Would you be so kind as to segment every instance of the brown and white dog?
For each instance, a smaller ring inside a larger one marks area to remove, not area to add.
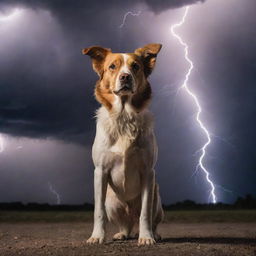
[[[94,181],[94,191],[95,203],[93,232],[87,243],[92,244],[103,243],[105,235],[105,217],[119,227],[119,232],[113,236],[113,240],[123,240],[128,238],[133,228],[139,224],[139,232],[138,245],[152,245],[161,238],[157,233],[157,226],[163,218],[163,212],[157,182],[156,184],[154,167],[157,159],[157,146],[154,134],[152,115],[147,108],[151,97],[151,88],[147,79],[155,65],[157,55],[161,48],[161,44],[149,44],[141,48],[136,49],[134,53],[112,53],[110,49],[95,46],[83,49],[83,54],[91,56],[93,68],[100,77],[96,84],[95,93],[96,98],[102,105],[97,112],[97,122],[96,135],[92,150],[93,161],[95,166]]]

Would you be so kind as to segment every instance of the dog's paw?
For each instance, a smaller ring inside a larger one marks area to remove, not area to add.
[[[120,232],[118,233],[116,233],[113,237],[113,239],[114,241],[119,240],[126,240],[128,238],[127,235],[123,234],[125,233]]]
[[[160,241],[162,239],[160,235],[158,233],[154,233],[154,238],[156,242]]]
[[[156,243],[155,239],[151,237],[139,237],[138,242],[138,246],[151,245],[152,245]]]
[[[93,236],[89,238],[86,242],[88,244],[102,244],[104,241],[104,237],[95,237]]]

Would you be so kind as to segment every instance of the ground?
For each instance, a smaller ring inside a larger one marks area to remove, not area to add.
[[[108,229],[106,242],[102,245],[86,245],[85,239],[88,238],[92,230],[92,222],[60,222],[56,223],[42,222],[26,222],[6,223],[0,223],[0,255],[4,256],[29,255],[27,256],[48,255],[74,256],[93,255],[116,255],[120,256],[127,255],[145,255],[149,256],[154,255],[160,256],[165,255],[182,255],[190,256],[195,255],[220,256],[224,255],[241,256],[256,256],[256,223],[176,223],[166,222],[160,225],[159,230],[163,238],[162,242],[149,247],[137,247],[137,239],[121,242],[113,242],[111,238],[116,230],[113,226],[108,225]]]

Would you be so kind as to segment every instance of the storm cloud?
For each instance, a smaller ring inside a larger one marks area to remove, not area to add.
[[[146,5],[148,9],[158,12],[170,8],[177,8],[184,5],[199,2],[194,0],[174,1],[131,1],[127,2],[115,1],[44,1],[40,0],[28,1],[0,1],[1,12],[8,14],[14,8],[24,8],[25,17],[16,27],[12,27],[15,38],[9,34],[9,30],[1,31],[1,58],[0,81],[2,89],[0,97],[1,132],[18,136],[41,137],[55,137],[67,140],[80,139],[92,130],[92,122],[83,118],[85,109],[89,114],[92,121],[95,104],[92,99],[92,87],[95,77],[83,70],[84,64],[80,55],[80,49],[84,46],[97,43],[113,46],[119,32],[114,28],[114,24],[106,25],[105,21],[115,9],[119,9],[119,14],[114,22],[118,23],[121,19],[120,15],[128,8],[135,8],[140,5]],[[109,41],[104,43],[105,34],[112,34]],[[99,18],[96,22],[92,22],[96,13]],[[125,43],[132,45],[132,40]]]
[[[78,0],[74,2],[67,0],[36,0],[32,1],[28,0],[1,0],[0,4],[3,10],[11,6],[24,6],[30,8],[43,8],[54,11],[58,12],[62,12],[66,9],[73,10],[77,10],[81,9],[82,10],[86,9],[92,11],[98,10],[99,11],[106,10],[106,8],[122,8],[133,7],[136,5],[141,5],[145,4],[151,9],[157,12],[165,11],[169,9],[179,8],[185,5],[189,5],[201,2],[202,4],[207,0],[163,0],[159,1],[149,0],[133,0],[124,2],[117,0],[103,1],[99,0],[93,1],[88,1]]]
[[[180,19],[185,5],[193,4],[186,23],[179,31],[190,45],[191,56],[197,65],[189,84],[199,96],[203,109],[203,118],[212,133],[216,134],[207,156],[207,164],[216,183],[233,191],[229,195],[219,189],[217,193],[222,201],[232,201],[236,196],[255,192],[255,137],[255,64],[256,54],[254,44],[256,20],[253,11],[255,7],[255,0],[247,0],[241,3],[237,0],[220,1],[213,0],[201,1],[191,0],[155,1],[151,0],[137,1],[74,1],[62,0],[50,1],[38,0],[32,1],[0,0],[0,16],[10,15],[16,7],[22,11],[17,19],[0,23],[0,132],[10,137],[62,141],[56,150],[61,152],[61,147],[71,147],[65,152],[78,152],[79,158],[74,166],[74,176],[85,178],[84,171],[92,168],[89,149],[92,143],[95,130],[94,112],[99,105],[94,99],[93,90],[97,75],[92,71],[90,59],[81,54],[81,49],[91,45],[100,45],[110,48],[116,52],[130,52],[143,45],[152,42],[162,43],[163,47],[157,61],[157,66],[150,79],[154,92],[151,108],[155,115],[156,129],[159,145],[158,178],[165,203],[189,198],[201,201],[207,201],[208,187],[200,173],[193,175],[197,159],[196,152],[205,140],[194,120],[195,107],[183,92],[177,94],[177,90],[182,82],[187,67],[184,60],[183,51],[170,34],[170,25]],[[139,17],[128,16],[124,28],[119,28],[126,11],[142,11]],[[66,191],[64,174],[59,173],[56,178],[60,191]],[[7,179],[11,168],[5,160],[0,185]],[[65,163],[55,165],[52,157],[49,161],[58,169],[64,168]],[[46,172],[40,176],[47,183],[50,173]],[[0,201],[5,199],[6,191],[3,186]],[[19,187],[13,195],[8,194],[8,200],[14,200]],[[74,181],[72,189],[83,186]],[[72,202],[72,198],[66,194],[67,202]],[[81,166],[83,152],[86,160]],[[81,194],[79,199],[73,202],[81,202],[83,198]],[[45,167],[52,171],[56,168]],[[9,161],[16,161],[9,156]],[[43,173],[41,166],[38,172]],[[31,147],[31,153],[36,146]],[[34,163],[31,169],[36,168]],[[39,154],[34,157],[39,159]],[[38,194],[43,194],[41,189]]]

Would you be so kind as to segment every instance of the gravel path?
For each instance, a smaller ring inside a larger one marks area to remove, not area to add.
[[[16,224],[0,224],[0,256],[32,255],[30,256],[45,255],[53,255],[70,256],[77,255],[81,256],[86,255],[117,255],[121,256],[126,255],[155,255],[159,256],[164,255],[184,255],[188,256],[193,255],[212,256],[222,255],[243,256],[256,256],[256,223],[227,223],[195,224],[185,224],[165,223],[159,226],[159,231],[163,238],[162,242],[150,247],[138,247],[136,238],[122,242],[112,242],[111,238],[115,231],[113,227],[108,227],[107,239],[105,245],[89,246],[85,244],[85,239],[88,238],[92,229],[92,223],[18,223]]]

